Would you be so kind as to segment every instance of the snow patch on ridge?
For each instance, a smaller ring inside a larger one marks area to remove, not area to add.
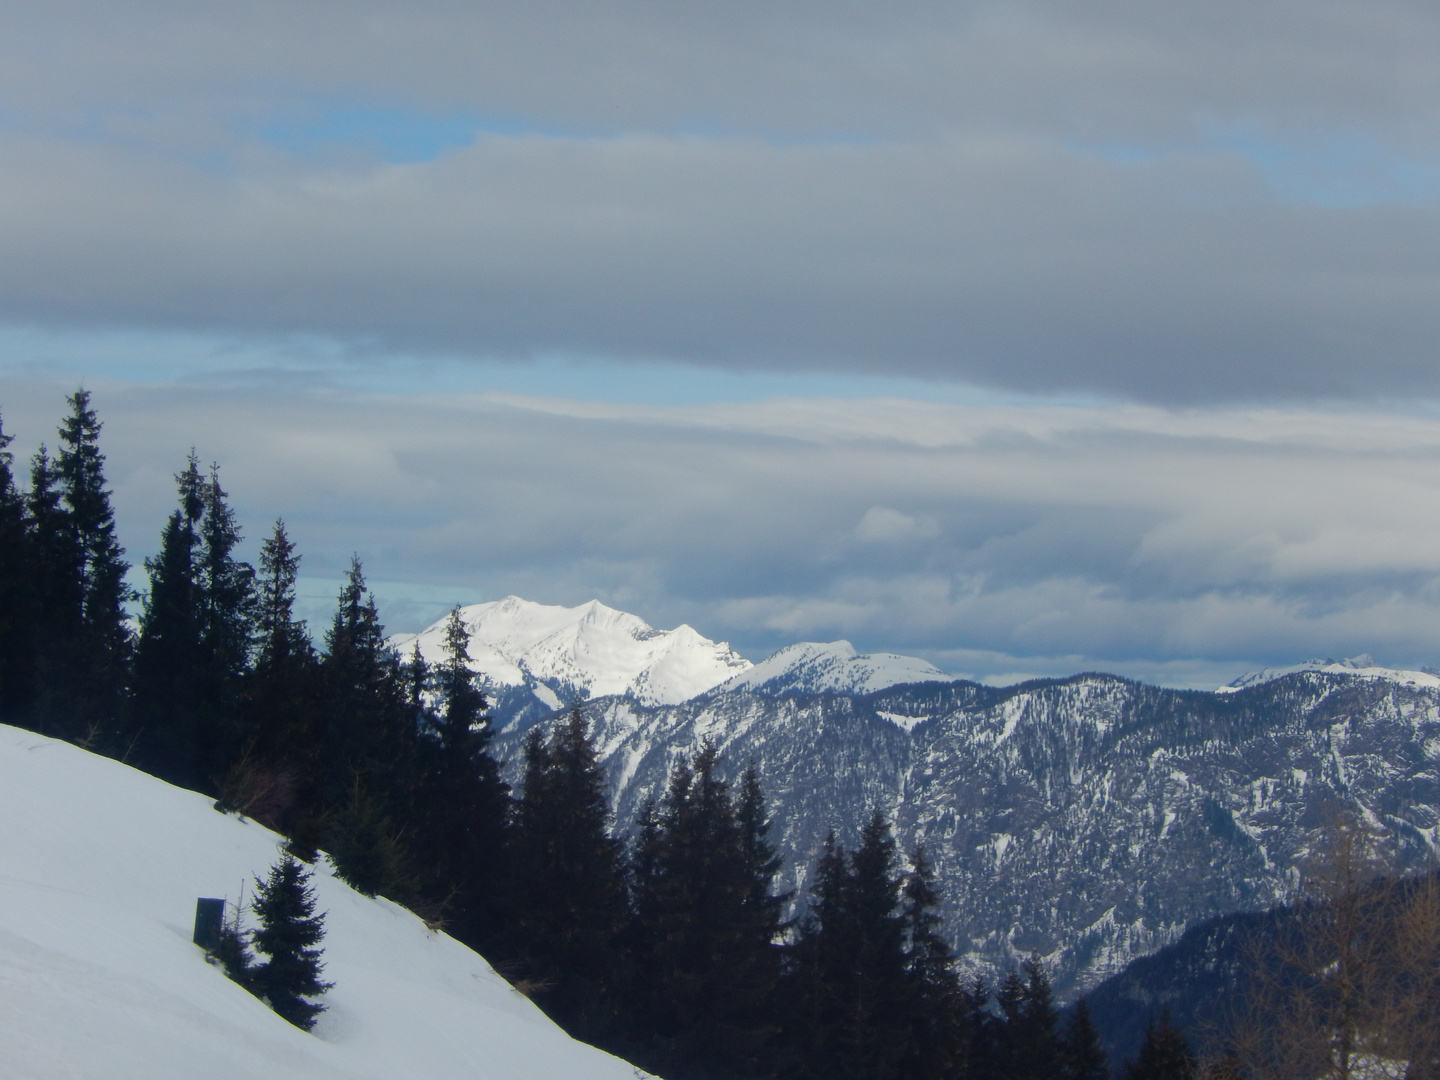
[[[1319,672],[1388,680],[1407,686],[1433,689],[1440,688],[1440,676],[1427,670],[1413,670],[1393,669],[1378,665],[1368,653],[1342,660],[1313,659],[1294,665],[1282,667],[1271,667],[1248,673],[1217,689],[1217,693],[1228,693],[1269,682],[1287,675],[1302,672]]]
[[[827,693],[863,694],[905,683],[955,681],[957,677],[946,673],[923,659],[888,653],[859,654],[850,642],[842,640],[828,643],[799,643],[786,647],[715,688],[714,693],[745,691],[774,696],[784,693]]]

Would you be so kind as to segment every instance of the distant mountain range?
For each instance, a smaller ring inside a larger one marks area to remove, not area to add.
[[[627,828],[643,800],[661,793],[671,766],[711,739],[735,771],[755,761],[770,794],[787,884],[803,898],[809,869],[830,827],[847,843],[874,808],[891,816],[903,848],[925,845],[945,894],[950,927],[969,965],[991,977],[1033,953],[1046,960],[1062,993],[1076,994],[1180,937],[1187,927],[1221,915],[1258,911],[1291,898],[1312,831],[1330,804],[1350,805],[1391,830],[1416,864],[1435,851],[1440,837],[1440,676],[1382,668],[1366,657],[1257,672],[1215,692],[1168,690],[1096,673],[997,688],[960,680],[915,657],[858,654],[847,642],[794,645],[755,665],[687,627],[658,632],[637,618],[594,603],[578,608],[548,608],[513,598],[461,611],[473,632],[471,652],[497,700],[497,752],[515,767],[524,730],[571,701],[584,700],[612,786],[617,822]],[[438,659],[439,624],[418,636],[423,654]]]

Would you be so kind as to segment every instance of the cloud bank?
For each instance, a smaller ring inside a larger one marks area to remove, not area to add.
[[[1422,2],[1270,2],[1179,8],[1129,3],[909,3],[871,10],[819,4],[264,4],[7,5],[0,16],[0,318],[15,324],[319,336],[350,350],[519,359],[557,353],[777,371],[877,372],[1038,392],[1073,392],[1173,404],[1437,394],[1440,15]]]

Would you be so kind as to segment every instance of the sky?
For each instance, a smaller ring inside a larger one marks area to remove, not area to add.
[[[757,660],[791,641],[849,639],[860,649],[905,652],[991,683],[1098,668],[1169,685],[1212,686],[1259,666],[1367,653],[1392,666],[1440,665],[1440,12],[1433,4],[1377,0],[1045,3],[579,2],[127,2],[0,3],[0,414],[21,462],[53,435],[69,393],[83,383],[100,412],[122,536],[141,588],[188,449],[219,465],[253,549],[281,515],[303,554],[305,612],[320,626],[352,553],[359,555],[393,630],[417,630],[453,605],[516,594],[549,604],[601,599],[665,628],[684,622]]]

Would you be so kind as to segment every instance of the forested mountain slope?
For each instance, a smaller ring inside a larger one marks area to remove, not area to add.
[[[657,795],[672,764],[707,740],[715,741],[736,771],[753,760],[764,778],[791,884],[801,888],[826,832],[833,826],[847,844],[872,807],[892,815],[903,846],[925,845],[944,891],[950,928],[968,961],[992,974],[1033,953],[1045,958],[1062,993],[1082,989],[1175,939],[1193,922],[1232,912],[1260,910],[1292,895],[1308,836],[1333,804],[1351,805],[1398,835],[1408,858],[1420,859],[1436,842],[1440,805],[1440,690],[1384,677],[1305,671],[1225,694],[1166,690],[1096,673],[999,689],[963,682],[897,686],[867,695],[717,693],[674,706],[646,706],[625,698],[602,699],[587,706],[612,783],[618,823],[627,828],[644,799]],[[518,731],[496,741],[500,757],[518,758]]]

